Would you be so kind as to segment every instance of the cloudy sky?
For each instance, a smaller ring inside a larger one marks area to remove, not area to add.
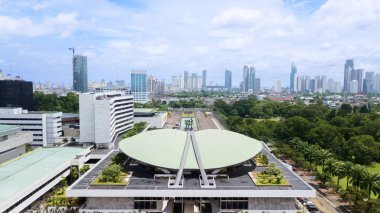
[[[241,80],[243,65],[254,66],[263,86],[273,86],[276,80],[281,80],[284,86],[289,86],[289,73],[292,60],[297,65],[299,74],[314,76],[321,73],[337,80],[342,80],[344,63],[347,58],[353,58],[356,67],[371,71],[380,72],[380,0],[374,0],[255,0],[238,1],[210,0],[205,1],[199,0],[187,1],[183,0],[128,0],[124,1],[88,0],[50,0],[46,1],[30,0],[0,0],[0,69],[13,75],[21,75],[24,79],[43,82],[47,80],[53,82],[70,84],[72,80],[71,54],[68,48],[74,45],[77,49],[77,53],[88,55],[89,81],[125,79],[129,82],[131,69],[145,69],[151,74],[169,83],[172,75],[183,75],[184,70],[201,73],[203,69],[208,70],[209,80],[215,84],[224,84],[224,69],[233,71],[233,83],[236,87]]]

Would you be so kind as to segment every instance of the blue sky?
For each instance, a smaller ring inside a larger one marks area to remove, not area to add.
[[[146,1],[132,0],[127,1],[115,0],[71,0],[61,1],[57,0],[41,1],[37,0],[25,1],[0,0],[0,69],[13,75],[20,75],[27,80],[72,83],[71,54],[67,49],[75,44],[78,53],[88,55],[89,80],[94,81],[123,79],[129,81],[131,69],[145,69],[151,74],[169,83],[172,75],[183,75],[184,70],[201,73],[203,69],[208,70],[209,81],[221,84],[224,80],[224,69],[233,71],[233,83],[236,87],[241,80],[243,65],[254,66],[264,86],[273,86],[276,80],[281,80],[284,86],[288,85],[291,61],[294,61],[300,74],[313,76],[323,74],[336,80],[342,80],[344,63],[347,58],[354,58],[356,67],[371,71],[380,72],[380,0],[299,0],[232,1],[216,0],[203,1],[199,0],[189,1],[150,0]]]

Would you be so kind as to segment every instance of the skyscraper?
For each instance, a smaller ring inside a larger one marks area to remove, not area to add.
[[[279,80],[277,80],[275,86],[274,91],[279,93],[280,91],[281,93],[281,81]]]
[[[295,92],[296,91],[295,84],[296,80],[297,68],[294,64],[293,61],[291,67],[290,82],[290,90],[291,92]]]
[[[88,92],[88,81],[87,60],[87,56],[75,55],[73,59],[73,90],[76,91],[81,92],[83,93]]]
[[[375,76],[374,72],[366,72],[365,75],[363,91],[365,93],[371,93],[375,91],[375,84],[374,86],[375,80]]]
[[[248,90],[249,73],[249,67],[245,65],[243,68],[243,81],[242,88],[242,92],[247,92]]]
[[[254,67],[249,67],[245,65],[243,68],[243,83],[242,92],[254,91],[255,87],[255,71]]]
[[[260,92],[261,88],[260,78],[256,78],[255,81],[255,86],[254,91],[258,92],[259,90]]]
[[[329,80],[328,78],[327,85],[327,92],[331,93],[335,93],[334,92],[335,81],[334,80],[330,78]]]
[[[354,68],[354,64],[353,59],[347,59],[345,64],[344,71],[344,81],[343,90],[344,92],[348,92],[350,91],[349,86],[350,88],[351,75],[352,71]]]
[[[197,73],[192,73],[191,78],[191,83],[189,89],[193,90],[197,90],[198,88],[198,78]]]
[[[356,80],[352,80],[350,83],[350,88],[349,86],[350,90],[349,93],[353,93],[354,94],[358,93],[358,81]]]
[[[188,71],[184,71],[184,88],[185,90],[189,89],[189,75]]]
[[[363,74],[364,70],[362,69],[356,69],[356,79],[358,82],[358,93],[362,93],[363,91]]]
[[[147,75],[147,74],[145,70],[133,70],[131,73],[131,93],[134,98],[134,101],[140,103],[144,103],[148,102],[149,98],[148,100]]]
[[[225,70],[225,87],[229,92],[232,88],[232,72],[228,70]]]
[[[204,70],[202,72],[202,89],[205,89],[207,85],[207,72],[208,71]]]

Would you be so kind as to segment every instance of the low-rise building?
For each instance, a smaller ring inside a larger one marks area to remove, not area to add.
[[[85,149],[76,147],[57,147],[53,148],[39,148],[9,163],[0,166],[0,212],[22,212],[30,206],[34,202],[59,183],[62,179],[62,177],[67,177],[70,172],[71,161],[78,156],[85,156],[89,154],[90,148]]]
[[[32,145],[37,146],[53,146],[57,143],[62,141],[61,134],[62,136],[62,112],[38,111],[32,111],[24,110],[21,108],[0,108],[0,124],[8,125],[21,126],[22,131],[31,132],[33,133],[33,140]]]
[[[133,127],[133,120],[134,100],[132,96],[126,96],[121,92],[106,92],[104,93],[83,93],[79,95],[80,121],[80,143],[87,144],[91,144],[95,143],[97,147],[109,148],[113,146],[118,136],[125,132]]]
[[[21,128],[16,126],[10,125],[0,125],[0,164],[11,159],[19,156],[25,153],[26,149],[26,144],[28,144],[32,143],[33,138],[32,133],[28,132],[21,132]]]
[[[134,111],[134,122],[136,123],[141,122],[145,122],[151,125],[149,126],[151,127],[160,128],[164,128],[163,127],[167,121],[168,117],[168,112],[158,111],[156,109],[146,108],[135,108]]]

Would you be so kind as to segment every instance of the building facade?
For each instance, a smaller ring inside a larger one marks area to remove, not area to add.
[[[84,93],[79,95],[80,127],[80,143],[85,144],[95,144],[99,147],[109,148],[113,146],[118,136],[125,132],[133,127],[133,119],[134,101],[132,96],[126,96],[121,92],[108,92],[104,93]]]
[[[57,143],[62,142],[62,112],[50,112],[28,111],[21,108],[0,108],[0,124],[20,126],[22,130],[28,132],[32,132],[33,136],[33,140],[32,145],[37,146],[53,146]]]
[[[85,56],[79,55],[75,55],[73,59],[73,90],[76,91],[81,92],[83,93],[88,92],[88,78],[87,61],[87,57]]]
[[[204,91],[207,85],[207,70],[203,70],[202,73],[202,88]]]
[[[226,87],[227,91],[230,91],[232,88],[232,72],[228,70],[225,70],[225,89]]]
[[[347,59],[344,68],[344,80],[343,91],[348,93],[350,89],[350,84],[349,86],[351,79],[351,73],[354,68],[354,63],[353,59]]]
[[[33,136],[31,132],[21,132],[21,128],[17,126],[9,125],[0,125],[0,164],[4,162],[19,156],[25,153],[26,149],[26,144],[31,144],[33,139]]]
[[[254,67],[249,67],[245,65],[243,68],[243,75],[242,92],[251,92],[255,91],[255,71]]]
[[[0,107],[21,107],[21,108],[29,110],[33,110],[33,83],[28,81],[16,80],[0,80]]]
[[[291,92],[295,92],[296,90],[296,84],[295,86],[296,82],[297,68],[296,66],[295,66],[293,62],[292,63],[291,67],[290,82],[290,90]]]
[[[146,103],[149,101],[148,94],[148,79],[147,72],[144,70],[133,70],[131,73],[131,95],[132,95],[135,102],[140,103]]]

